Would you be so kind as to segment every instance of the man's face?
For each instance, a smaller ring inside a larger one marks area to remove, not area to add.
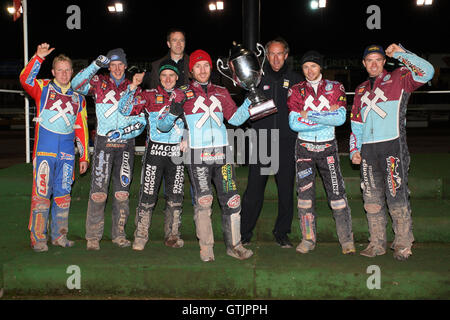
[[[173,89],[175,86],[178,79],[178,75],[174,71],[169,69],[164,69],[160,74],[160,82],[164,89],[169,90]]]
[[[108,68],[112,75],[115,79],[119,80],[123,77],[126,67],[124,63],[120,61],[113,61],[109,63],[109,68]]]
[[[209,80],[211,73],[211,67],[208,61],[199,61],[193,66],[192,73],[194,79],[201,83],[205,83]]]
[[[363,63],[370,77],[376,77],[382,73],[386,60],[380,53],[371,53],[364,58]]]
[[[169,39],[167,42],[167,44],[170,49],[171,53],[175,54],[176,55],[181,55],[184,53],[185,45],[185,38],[181,32],[174,32],[170,34]]]
[[[57,63],[56,61],[54,68],[52,69],[52,73],[56,81],[60,84],[64,86],[68,85],[71,79],[73,71],[71,65],[68,61],[58,61]]]
[[[312,62],[306,62],[302,65],[302,69],[305,76],[307,80],[312,81],[314,81],[318,79],[320,75],[321,68],[320,68],[319,64]]]
[[[268,60],[270,65],[275,72],[278,72],[283,66],[288,56],[282,43],[274,42],[268,47],[267,54]]]

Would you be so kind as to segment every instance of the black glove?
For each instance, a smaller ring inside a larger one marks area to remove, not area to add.
[[[144,69],[139,68],[141,67],[135,66],[134,65],[127,69],[127,71],[132,75],[133,75],[137,73],[140,73],[145,72],[148,70]]]
[[[186,100],[186,99],[181,100],[183,101],[176,103],[178,102],[173,101],[171,105],[170,104],[169,113],[170,113],[178,117],[179,116],[184,113],[183,105]]]

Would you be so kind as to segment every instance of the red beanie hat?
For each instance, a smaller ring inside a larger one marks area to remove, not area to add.
[[[199,49],[191,53],[189,61],[189,71],[192,71],[193,68],[196,63],[200,61],[208,61],[212,69],[212,61],[209,54],[208,53],[204,51]]]

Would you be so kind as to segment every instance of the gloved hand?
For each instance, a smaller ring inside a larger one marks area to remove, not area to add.
[[[186,100],[187,99],[185,99],[180,102],[176,103],[178,102],[173,101],[171,105],[170,104],[169,113],[170,113],[176,116],[179,116],[184,113],[183,105]]]
[[[132,65],[134,66],[132,66],[126,70],[132,75],[139,73],[145,73],[147,70],[145,68],[141,68],[137,66]]]
[[[98,67],[103,68],[101,67],[107,68],[110,62],[110,59],[108,57],[101,55],[100,56],[99,55],[95,61],[95,62]]]

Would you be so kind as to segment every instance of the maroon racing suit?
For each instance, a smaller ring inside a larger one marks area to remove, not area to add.
[[[210,83],[202,85],[194,80],[189,86],[183,86],[176,90],[174,96],[174,102],[185,101],[183,105],[184,115],[189,130],[189,145],[191,149],[188,153],[189,159],[185,161],[189,174],[193,192],[194,204],[194,218],[201,252],[212,252],[214,241],[211,219],[213,199],[213,183],[216,188],[218,200],[222,209],[222,226],[227,252],[240,245],[240,212],[241,208],[240,199],[235,179],[235,169],[231,158],[227,157],[230,153],[226,151],[229,145],[224,119],[228,120],[230,124],[237,126],[245,122],[249,118],[248,107],[251,103],[247,98],[243,105],[237,108],[227,89]],[[169,112],[159,123],[158,127],[165,131],[169,130],[176,116]]]
[[[164,180],[164,194],[166,199],[164,231],[165,231],[165,244],[172,247],[182,247],[184,243],[180,237],[181,217],[184,192],[184,167],[182,163],[176,164],[172,161],[172,157],[180,157],[180,142],[182,137],[184,125],[183,121],[179,118],[169,132],[161,132],[157,127],[157,121],[163,114],[168,112],[170,101],[170,93],[160,86],[155,89],[143,90],[139,87],[134,91],[127,90],[119,102],[119,110],[123,115],[132,116],[140,116],[144,111],[147,115],[147,133],[146,147],[142,163],[141,184],[135,222],[136,226],[135,235],[135,242],[139,242],[142,247],[148,242],[148,231],[151,224],[153,211],[157,202],[159,190],[162,180]]]
[[[293,86],[290,90],[288,96],[289,117],[291,129],[298,132],[298,137],[296,143],[296,175],[298,202],[298,212],[302,233],[302,241],[310,241],[313,247],[316,242],[316,220],[315,203],[316,175],[317,169],[322,177],[328,201],[333,213],[336,224],[338,239],[344,251],[347,246],[353,246],[353,239],[351,213],[346,194],[343,177],[340,168],[338,150],[335,135],[335,127],[344,124],[346,117],[346,99],[344,87],[339,82],[326,80],[320,78],[315,89],[310,81],[303,81]],[[303,111],[307,111],[306,119],[299,114]],[[330,110],[333,105],[337,109]]]
[[[396,52],[393,57],[406,65],[389,72],[385,70],[378,76],[362,83],[356,88],[354,102],[350,118],[352,130],[350,141],[350,158],[357,152],[361,152],[361,183],[363,190],[364,207],[366,211],[370,236],[370,245],[379,248],[379,252],[384,252],[386,245],[386,201],[392,218],[395,237],[392,248],[399,247],[410,251],[413,241],[411,210],[409,199],[409,191],[407,186],[410,158],[406,141],[406,110],[410,94],[433,77],[434,69],[432,65],[425,60],[409,52]]]

